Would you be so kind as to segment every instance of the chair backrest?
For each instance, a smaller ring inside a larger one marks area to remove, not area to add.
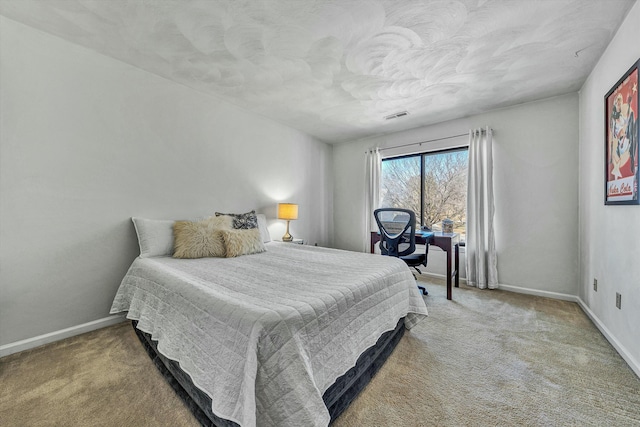
[[[381,208],[374,211],[374,216],[380,231],[380,248],[382,254],[397,257],[408,255],[415,252],[415,227],[416,221],[415,214],[412,210],[397,208]]]

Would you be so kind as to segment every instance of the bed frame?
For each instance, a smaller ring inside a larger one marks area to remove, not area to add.
[[[329,411],[332,423],[341,414],[365,387],[382,366],[394,349],[404,333],[404,318],[400,318],[394,330],[386,332],[380,337],[375,345],[369,348],[362,353],[353,367],[331,385],[323,395],[323,399]],[[152,340],[150,335],[136,328],[137,321],[131,321],[134,329],[143,346],[158,369],[191,411],[203,427],[240,427],[237,423],[217,417],[212,411],[212,399],[193,384],[190,377],[180,367],[178,363],[165,357],[157,351],[157,341]]]

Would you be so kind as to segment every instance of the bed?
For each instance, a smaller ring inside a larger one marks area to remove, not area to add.
[[[112,305],[111,313],[127,311],[127,317],[135,322],[137,331],[146,349],[203,425],[228,426],[326,426],[345,408],[389,354],[406,328],[410,328],[428,314],[412,274],[401,260],[389,257],[270,241],[265,252],[233,258],[206,258],[185,260],[162,256],[135,259],[123,280]]]

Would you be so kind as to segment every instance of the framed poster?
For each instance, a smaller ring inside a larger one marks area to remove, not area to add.
[[[639,97],[638,88],[640,58],[612,88],[605,96],[605,205],[635,205],[640,204],[638,193],[639,168],[638,163],[638,141],[639,137],[638,114]]]

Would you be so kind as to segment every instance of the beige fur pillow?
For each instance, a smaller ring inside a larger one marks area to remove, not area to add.
[[[174,252],[173,257],[178,258],[184,258],[225,257],[226,251],[222,231],[225,229],[231,229],[233,220],[229,217],[212,217],[199,222],[183,221],[176,221],[173,226],[174,232]]]
[[[235,257],[248,254],[258,253],[266,251],[260,232],[259,228],[255,228],[251,229],[243,229],[221,230],[222,235],[226,249],[226,257]]]

